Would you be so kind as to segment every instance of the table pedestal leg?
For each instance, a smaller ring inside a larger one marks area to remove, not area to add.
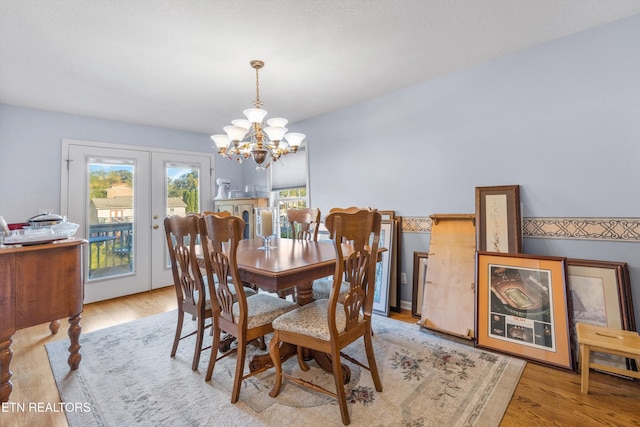
[[[333,373],[332,361],[331,356],[327,353],[317,351],[313,350],[305,349],[304,352],[304,359],[309,360],[313,359],[317,363],[319,367],[329,373]],[[350,368],[346,364],[341,364],[342,368],[343,376],[343,383],[348,384],[350,380],[351,376]]]
[[[313,301],[313,294],[312,290],[313,282],[305,282],[301,283],[296,286],[296,302],[300,305],[305,305]]]
[[[254,372],[263,369],[272,367],[273,363],[269,353],[261,354],[254,355],[251,359],[249,363],[249,368],[250,372]],[[297,354],[296,346],[292,345],[288,343],[283,343],[280,349],[280,357],[282,364],[291,357]]]

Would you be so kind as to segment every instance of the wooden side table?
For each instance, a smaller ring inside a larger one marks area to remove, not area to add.
[[[635,359],[640,367],[640,336],[637,332],[620,330],[599,326],[582,323],[576,323],[578,343],[580,347],[581,391],[583,393],[588,394],[589,382],[589,372],[590,368],[634,378],[640,379],[640,372],[621,369],[617,367],[609,366],[590,362],[590,351],[599,352]]]
[[[11,347],[13,334],[17,330],[48,322],[52,333],[58,333],[59,319],[67,317],[69,321],[69,332],[70,342],[68,364],[72,370],[77,369],[81,360],[79,340],[81,329],[79,324],[83,307],[84,283],[83,254],[82,250],[85,240],[72,238],[48,244],[0,248],[0,402],[7,402],[12,389],[10,365],[13,354]]]

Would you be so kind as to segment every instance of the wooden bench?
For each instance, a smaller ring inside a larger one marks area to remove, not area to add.
[[[640,372],[622,369],[615,367],[590,362],[590,352],[600,352],[635,359],[639,368],[640,366],[640,336],[637,332],[613,329],[605,327],[581,323],[576,323],[578,343],[580,347],[581,391],[583,393],[588,394],[589,381],[589,372],[590,368],[634,378],[640,379]]]

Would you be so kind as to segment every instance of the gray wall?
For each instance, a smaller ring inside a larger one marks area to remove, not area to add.
[[[640,15],[512,55],[456,74],[446,76],[294,125],[309,136],[311,204],[325,211],[334,206],[369,205],[405,216],[427,216],[434,213],[474,213],[475,186],[520,184],[523,217],[639,217],[640,209],[637,167],[640,156]],[[44,205],[60,209],[60,146],[63,138],[208,152],[212,141],[205,135],[0,105],[0,214],[13,223],[33,216]],[[525,253],[629,262],[636,313],[640,317],[640,244],[546,239],[524,239]],[[248,161],[240,166],[220,158],[216,162],[216,176],[230,178],[235,188],[242,189],[245,184],[265,182]],[[411,281],[413,251],[428,251],[429,234],[403,233],[401,269]],[[411,301],[411,284],[402,288],[402,300]]]
[[[490,63],[440,78],[297,124],[307,133],[310,147],[311,204],[325,212],[333,206],[366,205],[397,212],[400,216],[426,216],[436,213],[475,213],[475,187],[520,184],[523,217],[638,217],[640,213],[639,183],[640,133],[640,14],[631,18],[499,59]],[[525,253],[628,262],[630,267],[635,311],[640,317],[640,244],[540,239],[524,239]],[[404,233],[402,268],[411,283],[412,252],[428,250],[429,234]],[[402,288],[402,300],[411,301],[409,285]]]

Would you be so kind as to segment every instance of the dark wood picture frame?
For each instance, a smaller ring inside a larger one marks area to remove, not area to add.
[[[571,328],[568,308],[569,302],[566,275],[566,258],[559,257],[483,252],[477,252],[477,297],[476,328],[477,346],[509,354],[569,370],[574,370],[573,357],[570,335]]]
[[[416,318],[421,318],[422,305],[426,278],[428,256],[428,252],[413,252],[413,279],[412,302],[412,316]]]
[[[578,355],[579,348],[575,331],[575,323],[579,322],[607,327],[621,330],[636,331],[628,265],[624,262],[618,262],[578,259],[567,259],[567,275],[569,294],[572,308],[571,317],[573,326],[572,331],[572,343],[575,354]],[[615,366],[621,369],[634,370],[639,369],[634,360],[595,352],[591,356],[593,361],[600,364]],[[576,356],[576,370],[577,366],[579,358]]]
[[[522,224],[520,204],[519,185],[509,185],[506,186],[476,187],[476,216],[477,250],[504,253],[522,253]]]

